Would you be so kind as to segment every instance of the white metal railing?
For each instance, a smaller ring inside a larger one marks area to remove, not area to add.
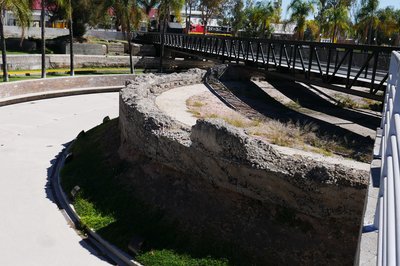
[[[400,157],[400,79],[400,52],[392,52],[388,79],[381,124],[382,132],[382,138],[380,150],[381,162],[380,185],[374,224],[378,231],[377,265],[400,265]]]

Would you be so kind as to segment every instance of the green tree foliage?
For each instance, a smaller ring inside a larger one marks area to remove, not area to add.
[[[246,8],[245,13],[246,18],[244,27],[245,33],[244,35],[248,36],[266,38],[264,37],[269,37],[273,30],[271,26],[271,23],[274,19],[275,10],[273,4],[270,2],[257,2],[254,6],[252,5]]]
[[[233,33],[236,37],[239,31],[239,30],[243,29],[245,24],[246,14],[245,16],[244,5],[243,0],[235,0],[234,6],[232,12],[233,21],[232,22],[232,27]]]
[[[45,27],[45,13],[47,8],[49,4],[49,0],[41,0],[41,38],[42,42],[41,51],[41,78],[45,78],[46,76],[46,63],[45,59],[46,53],[46,48]],[[64,7],[65,11],[66,9],[66,14],[69,14],[68,18],[70,18],[71,14],[70,9],[71,6],[69,1],[65,0],[55,0],[52,2],[54,6],[60,7]]]
[[[134,74],[134,68],[132,54],[132,43],[131,45],[132,37],[132,29],[137,29],[142,18],[142,10],[137,1],[135,0],[107,0],[103,1],[102,8],[103,12],[108,12],[111,8],[116,18],[116,20],[121,28],[122,32],[126,33],[126,37],[128,42],[129,53],[130,65],[130,73]]]
[[[328,6],[322,13],[325,20],[322,24],[322,27],[326,33],[330,33],[330,37],[332,42],[336,42],[337,38],[342,35],[345,36],[350,27],[349,9],[348,2],[339,0],[340,1],[330,1]]]
[[[146,14],[149,14],[151,10],[152,9],[156,7],[159,3],[159,0],[138,0],[138,3],[143,7]]]
[[[356,16],[357,21],[356,26],[357,31],[361,37],[361,42],[371,44],[374,42],[374,34],[378,25],[379,21],[377,14],[379,4],[379,0],[361,0],[361,7],[359,11]]]
[[[17,21],[17,24],[21,27],[22,31],[22,36],[21,41],[23,38],[25,29],[30,26],[31,18],[31,1],[27,0],[0,0],[0,29],[1,39],[2,57],[2,61],[3,81],[7,82],[8,80],[7,58],[6,53],[6,45],[4,33],[4,15],[6,10],[12,11]]]
[[[290,21],[296,22],[297,32],[297,39],[302,40],[304,39],[304,33],[306,25],[306,19],[309,14],[313,12],[314,12],[314,5],[312,1],[306,0],[292,0],[288,7],[288,10],[291,11]]]
[[[162,72],[163,70],[164,45],[165,35],[166,30],[168,21],[172,12],[176,15],[177,15],[177,19],[180,20],[180,12],[184,4],[184,0],[160,0],[158,12],[159,18],[159,22],[161,30],[161,35],[160,56],[160,62],[159,71]]]
[[[189,32],[190,28],[190,23],[192,15],[192,11],[198,6],[199,2],[199,0],[185,0],[185,11],[186,19],[185,24],[186,28],[186,32]]]
[[[377,11],[377,15],[379,22],[377,29],[377,40],[378,44],[392,45],[396,45],[396,46],[400,45],[400,10],[396,10],[392,7],[386,7],[385,9],[381,9]]]
[[[224,0],[200,0],[200,7],[202,19],[205,30],[206,29],[210,19],[212,17],[219,13],[221,13],[221,10],[222,4]],[[204,32],[204,34],[206,34],[206,30]]]
[[[319,23],[317,20],[308,20],[306,23],[306,29],[304,33],[304,40],[311,41],[317,41],[319,37],[320,32],[320,28]]]

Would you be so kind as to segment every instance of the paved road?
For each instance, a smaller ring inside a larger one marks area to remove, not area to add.
[[[96,255],[96,251],[91,249],[68,225],[64,217],[52,200],[51,192],[47,187],[48,171],[55,157],[62,149],[64,144],[70,141],[83,129],[87,130],[100,123],[107,114],[112,118],[118,116],[118,93],[106,93],[50,99],[8,106],[0,108],[0,265],[28,265],[32,266],[61,265],[103,265],[108,263]]]

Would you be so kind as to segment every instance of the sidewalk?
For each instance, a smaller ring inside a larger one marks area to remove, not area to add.
[[[52,199],[52,194],[47,184],[48,180],[49,169],[55,157],[62,149],[64,144],[70,141],[82,130],[87,130],[102,122],[103,118],[108,115],[112,118],[118,116],[118,93],[106,93],[58,98],[0,107],[0,186],[2,190],[0,194],[0,248],[1,252],[0,265],[104,265],[109,264],[97,254],[96,250],[91,249],[74,230],[70,227]]]

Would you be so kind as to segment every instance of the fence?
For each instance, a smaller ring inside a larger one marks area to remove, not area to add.
[[[378,234],[378,242],[377,265],[400,265],[400,157],[400,88],[400,52],[392,52],[385,98],[384,109],[383,109],[381,126],[382,130],[382,140],[380,149],[381,163],[381,168],[379,194],[375,216],[375,227],[379,229]]]
[[[177,51],[181,51],[186,53],[204,55],[230,61],[243,62],[250,65],[264,68],[271,74],[280,75],[284,74],[284,78],[290,78],[300,81],[314,84],[365,97],[381,100],[381,92],[385,87],[388,76],[388,69],[391,52],[398,49],[398,47],[390,47],[363,45],[328,43],[268,39],[227,37],[207,35],[190,35],[170,33],[166,33],[163,40],[159,33],[147,33],[137,36],[136,40],[160,45],[162,40],[166,47],[172,48]],[[361,94],[358,90],[351,87],[359,85],[370,89],[370,95]],[[341,83],[340,87],[335,85]]]

